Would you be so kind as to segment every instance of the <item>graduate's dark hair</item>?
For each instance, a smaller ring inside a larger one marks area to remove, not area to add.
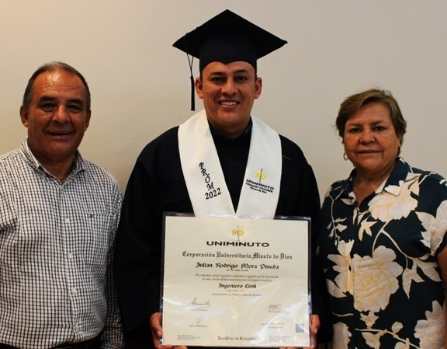
[[[85,79],[81,73],[76,69],[70,65],[63,62],[56,61],[54,62],[47,63],[41,66],[32,74],[27,83],[23,97],[21,109],[27,109],[31,103],[33,90],[33,86],[34,82],[39,75],[46,72],[51,72],[55,71],[60,70],[76,75],[82,82],[85,88],[86,96],[86,105],[87,111],[90,111],[91,103],[91,97],[89,88],[87,83]]]

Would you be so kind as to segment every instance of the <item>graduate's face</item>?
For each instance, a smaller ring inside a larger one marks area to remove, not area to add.
[[[242,133],[249,123],[251,110],[255,99],[260,96],[262,89],[262,80],[256,76],[255,68],[249,63],[242,61],[237,61],[226,64],[216,61],[208,64],[202,71],[201,77],[196,80],[196,90],[198,95],[203,101],[208,120],[213,127],[229,137],[237,137]]]

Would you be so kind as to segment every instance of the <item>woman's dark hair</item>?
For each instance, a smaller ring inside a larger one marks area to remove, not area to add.
[[[387,107],[390,113],[390,117],[396,133],[402,144],[403,140],[403,137],[406,131],[406,122],[402,114],[399,106],[396,100],[389,91],[377,89],[371,89],[352,95],[348,97],[342,102],[336,120],[336,125],[339,135],[343,138],[346,122],[363,107],[371,103],[380,103]]]

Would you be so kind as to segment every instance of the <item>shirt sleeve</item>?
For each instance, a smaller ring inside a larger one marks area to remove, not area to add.
[[[11,201],[8,195],[7,190],[4,189],[8,187],[8,184],[5,178],[2,174],[0,177],[0,233],[4,233],[10,229],[15,225],[17,218],[14,208],[11,205]]]
[[[430,254],[433,256],[437,256],[447,245],[447,180],[436,174],[429,174],[426,178],[422,177],[420,181],[421,185],[420,187],[419,208],[416,213],[417,216],[422,226],[422,241],[430,250]]]

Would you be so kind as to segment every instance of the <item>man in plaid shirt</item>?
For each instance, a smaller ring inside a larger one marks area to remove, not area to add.
[[[121,348],[121,327],[115,300],[110,267],[115,232],[119,216],[121,197],[115,181],[107,172],[82,158],[77,149],[89,124],[90,116],[90,92],[84,77],[72,67],[64,63],[56,62],[41,66],[31,77],[26,88],[20,113],[22,123],[27,129],[28,137],[19,148],[0,157],[0,348],[71,348],[75,349],[108,348]]]

